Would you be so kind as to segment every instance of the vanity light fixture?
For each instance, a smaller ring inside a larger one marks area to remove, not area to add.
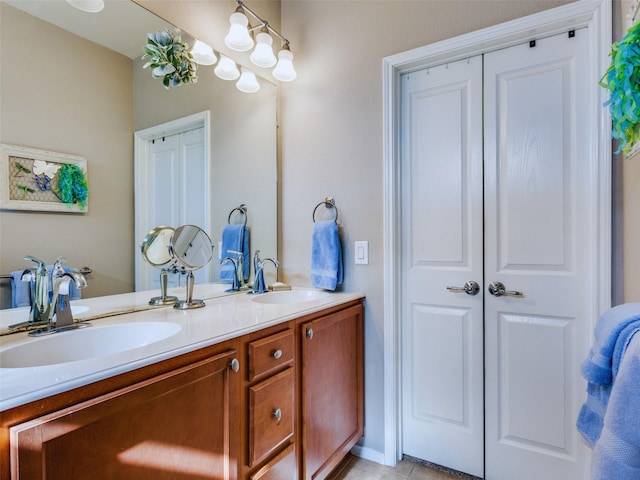
[[[199,40],[195,40],[194,46],[191,50],[191,54],[196,62],[201,65],[211,65],[216,64],[217,58],[211,47],[207,44]]]
[[[276,65],[276,58],[273,52],[272,46],[273,40],[266,27],[263,27],[256,37],[256,47],[250,57],[251,62],[260,67],[269,68]]]
[[[292,63],[293,55],[290,51],[288,42],[287,41],[278,54],[278,63],[272,73],[275,78],[281,81],[292,81],[296,79],[297,75]]]
[[[215,74],[220,78],[224,80],[236,80],[240,75],[240,73],[235,62],[227,57],[221,54],[219,62],[214,71]]]
[[[248,51],[255,45],[251,34],[255,30],[260,30],[256,37],[256,46],[250,57],[251,62],[260,67],[269,68],[276,65],[272,76],[281,81],[293,81],[297,76],[292,63],[293,55],[290,50],[289,41],[247,6],[240,0],[236,0],[238,6],[235,11],[230,17],[230,29],[225,39],[225,44],[230,48],[237,51]],[[273,35],[279,37],[283,45],[278,54],[277,66],[275,56],[272,49]],[[247,13],[260,23],[255,26],[250,25]]]
[[[68,3],[74,7],[82,11],[89,13],[96,13],[101,12],[104,8],[104,0],[67,0]]]
[[[260,90],[260,86],[254,73],[250,70],[244,67],[240,67],[242,72],[240,78],[236,84],[236,87],[241,91],[247,93],[254,93]]]
[[[254,45],[254,41],[250,34],[248,27],[249,23],[248,19],[244,12],[241,2],[239,2],[239,5],[234,13],[229,17],[230,28],[228,33],[224,40],[225,44],[231,49],[237,51],[249,51]]]

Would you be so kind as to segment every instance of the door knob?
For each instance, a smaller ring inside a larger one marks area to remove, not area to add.
[[[478,283],[474,281],[467,281],[463,287],[447,286],[446,289],[453,292],[464,292],[471,296],[475,295],[480,292],[480,287]]]
[[[507,291],[504,285],[500,282],[491,282],[488,288],[489,293],[494,296],[498,297],[503,296],[512,296],[521,297],[525,295],[522,292],[518,291]]]

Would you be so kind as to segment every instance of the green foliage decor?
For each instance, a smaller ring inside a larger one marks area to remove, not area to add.
[[[611,59],[611,65],[601,80],[600,85],[610,91],[610,98],[604,105],[609,107],[613,124],[612,137],[619,141],[619,147],[616,153],[620,152],[629,153],[634,145],[638,140],[640,135],[640,22],[628,30],[621,41],[612,45]]]
[[[58,176],[58,195],[63,203],[78,203],[82,208],[86,207],[89,192],[88,187],[88,183],[85,175],[81,168],[73,164],[65,164],[60,169]]]
[[[196,72],[197,66],[190,51],[188,44],[181,41],[181,36],[170,31],[166,30],[155,33],[147,33],[147,43],[144,47],[144,52],[143,59],[147,58],[151,59],[142,68],[151,68],[153,78],[163,78],[163,86],[168,89],[170,85],[174,87],[184,84],[195,83],[197,80]]]

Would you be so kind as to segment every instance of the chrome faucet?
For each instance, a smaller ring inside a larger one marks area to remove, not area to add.
[[[230,289],[226,290],[227,292],[238,291],[240,290],[240,285],[238,275],[238,260],[230,257],[227,257],[220,261],[220,265],[223,265],[227,263],[231,263],[233,267],[234,272],[233,276],[232,285]]]
[[[9,330],[18,331],[22,329],[30,329],[37,326],[42,327],[29,333],[29,335],[40,335],[80,326],[85,326],[89,324],[74,325],[69,300],[69,284],[73,281],[76,288],[83,288],[87,286],[86,278],[81,273],[73,271],[65,272],[62,263],[65,257],[58,257],[53,267],[50,275],[44,262],[32,256],[25,256],[24,259],[35,262],[37,266],[24,270],[20,280],[24,282],[30,282],[31,306],[28,321],[8,326]]]
[[[50,309],[49,324],[53,325],[55,313],[55,329],[74,325],[70,304],[69,297],[70,282],[73,280],[75,288],[83,289],[87,286],[86,278],[81,273],[72,271],[66,272],[61,273],[63,274],[58,274],[53,280],[53,289],[52,308]]]
[[[232,282],[232,287],[227,291],[239,291],[246,290],[250,288],[245,282],[244,277],[244,271],[243,267],[244,263],[244,258],[243,253],[238,251],[232,250],[227,250],[227,253],[234,254],[238,257],[237,258],[227,257],[221,261],[221,265],[222,265],[231,261],[233,265],[234,269],[234,278]]]
[[[268,292],[263,272],[265,264],[269,262],[273,264],[275,268],[279,268],[280,264],[276,259],[270,258],[260,259],[259,254],[259,250],[256,250],[254,257],[254,267],[255,273],[254,277],[253,288],[250,293],[264,293]]]
[[[51,305],[49,296],[50,282],[48,271],[45,262],[27,254],[23,259],[35,262],[38,266],[25,270],[21,278],[23,282],[30,281],[31,299],[31,308],[28,323],[47,323],[51,309]]]

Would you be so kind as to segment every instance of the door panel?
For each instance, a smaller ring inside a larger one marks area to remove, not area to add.
[[[587,36],[580,29],[572,39],[566,34],[538,40],[532,49],[527,43],[485,55],[485,286],[498,280],[509,290],[521,291],[523,296],[485,296],[486,473],[491,480],[567,479],[587,478],[588,463],[584,449],[579,444],[574,426],[582,393],[579,370],[590,328],[587,295],[593,236],[584,234],[590,215],[583,206],[589,204],[586,175],[589,168],[585,122],[588,116],[586,97]]]
[[[482,292],[474,296],[447,290],[447,286],[463,286],[468,280],[482,282],[482,58],[473,58],[404,75],[402,80],[403,98],[402,181],[403,267],[402,331],[403,453],[481,477],[483,473],[483,413]]]

